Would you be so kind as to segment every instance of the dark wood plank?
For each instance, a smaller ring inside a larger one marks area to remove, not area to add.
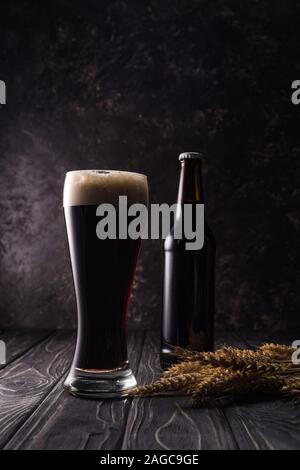
[[[3,446],[40,403],[51,390],[66,371],[70,364],[73,352],[73,347],[74,339],[72,334],[59,331],[23,355],[0,372],[0,447]]]
[[[47,330],[29,330],[22,329],[18,330],[4,330],[0,332],[0,340],[4,341],[6,348],[6,364],[0,364],[0,368],[2,369],[10,364],[25,353],[30,349],[51,335],[51,331]]]
[[[152,398],[135,398],[131,407],[126,428],[123,445],[123,449],[171,449],[191,450],[206,449],[236,449],[236,443],[226,418],[221,409],[198,409],[191,407],[189,399],[182,397],[154,397]],[[150,331],[147,335],[143,351],[138,377],[139,384],[151,382],[161,374],[158,355],[159,345],[159,333]],[[222,343],[225,341],[222,337],[218,342]]]
[[[237,440],[239,448],[245,450],[262,449],[291,450],[300,449],[300,406],[279,400],[274,401],[245,404],[227,408],[226,415]]]
[[[0,444],[3,432],[5,436],[2,443],[18,428],[15,434],[5,447],[11,449],[113,449],[121,447],[131,449],[227,449],[235,448],[248,449],[300,449],[299,429],[300,419],[299,407],[280,401],[241,404],[221,409],[202,410],[192,409],[183,397],[139,399],[134,399],[130,408],[130,399],[99,402],[74,398],[62,391],[62,371],[54,374],[55,379],[49,387],[50,393],[45,396],[45,388],[40,397],[38,390],[32,402],[27,390],[33,387],[27,372],[13,368],[23,361],[19,359],[0,373],[0,377],[9,370],[11,371],[6,377],[6,388],[14,391],[13,398],[3,400],[3,380],[0,387],[0,400],[6,407],[6,412],[0,411]],[[138,377],[139,384],[153,379],[160,373],[157,355],[159,336],[154,332],[147,335]],[[131,333],[130,342],[130,357],[133,368],[137,370],[143,338],[141,333]],[[247,346],[247,342],[237,336],[218,337],[217,345],[225,343],[240,346]],[[247,341],[254,345],[261,342],[257,337],[247,335]],[[21,383],[20,393],[15,393],[17,383]],[[28,366],[30,351],[24,357]],[[125,430],[125,423],[129,412],[129,417]],[[13,382],[12,389],[9,382],[11,378]],[[39,365],[37,372],[44,368]],[[56,349],[52,347],[52,357]]]
[[[5,449],[104,449],[108,450],[120,448],[122,441],[131,399],[109,400],[99,401],[76,398],[71,396],[62,389],[64,377],[7,444]],[[128,338],[129,358],[132,369],[136,371],[139,364],[145,332],[130,332]]]
[[[225,411],[226,416],[234,433],[237,442],[240,449],[274,449],[278,450],[293,449],[300,449],[300,406],[294,403],[290,403],[282,400],[273,400],[248,403],[228,407]],[[260,335],[251,334],[247,334],[244,340],[241,338],[244,347],[253,346],[257,346],[266,341],[282,342],[290,345],[295,338],[293,332],[283,334],[270,335],[266,332]]]

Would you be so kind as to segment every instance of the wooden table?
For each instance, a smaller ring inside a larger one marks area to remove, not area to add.
[[[300,406],[279,400],[232,405],[223,408],[197,409],[190,407],[188,399],[182,397],[144,398],[98,401],[74,398],[62,389],[62,384],[72,358],[74,346],[74,331],[18,331],[0,331],[0,338],[7,343],[7,365],[0,370],[0,447],[6,449],[144,449],[176,449],[185,450],[208,449],[300,449]],[[139,384],[151,381],[160,374],[158,355],[159,333],[150,331],[132,331],[129,335],[130,360]],[[244,339],[235,333],[219,336],[217,342],[243,346],[255,345],[259,341],[257,337]]]

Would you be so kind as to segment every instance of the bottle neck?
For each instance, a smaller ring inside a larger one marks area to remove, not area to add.
[[[204,203],[203,187],[202,182],[201,160],[197,159],[191,159],[189,160],[183,160],[181,163],[181,169],[179,186],[177,204],[187,203]]]

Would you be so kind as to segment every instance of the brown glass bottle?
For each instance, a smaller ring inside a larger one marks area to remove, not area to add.
[[[186,250],[186,239],[175,239],[173,229],[164,242],[164,269],[161,357],[161,367],[167,367],[178,359],[169,353],[173,345],[201,351],[213,351],[214,337],[214,291],[215,257],[215,242],[212,232],[205,222],[204,229],[204,246],[199,250]],[[201,167],[201,154],[193,152],[188,152],[180,155],[181,170],[177,204],[191,203],[194,207],[197,203],[204,203]]]

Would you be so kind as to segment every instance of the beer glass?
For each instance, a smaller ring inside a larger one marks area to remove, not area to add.
[[[123,396],[127,394],[128,390],[136,385],[135,378],[128,362],[126,334],[127,311],[141,240],[119,237],[109,237],[100,240],[96,231],[99,220],[96,209],[102,204],[110,204],[118,210],[119,196],[127,196],[127,206],[136,203],[147,205],[148,199],[148,188],[146,175],[121,171],[93,170],[79,170],[67,172],[64,187],[64,210],[77,306],[78,322],[76,347],[73,362],[64,386],[70,393],[76,396],[101,398]]]

